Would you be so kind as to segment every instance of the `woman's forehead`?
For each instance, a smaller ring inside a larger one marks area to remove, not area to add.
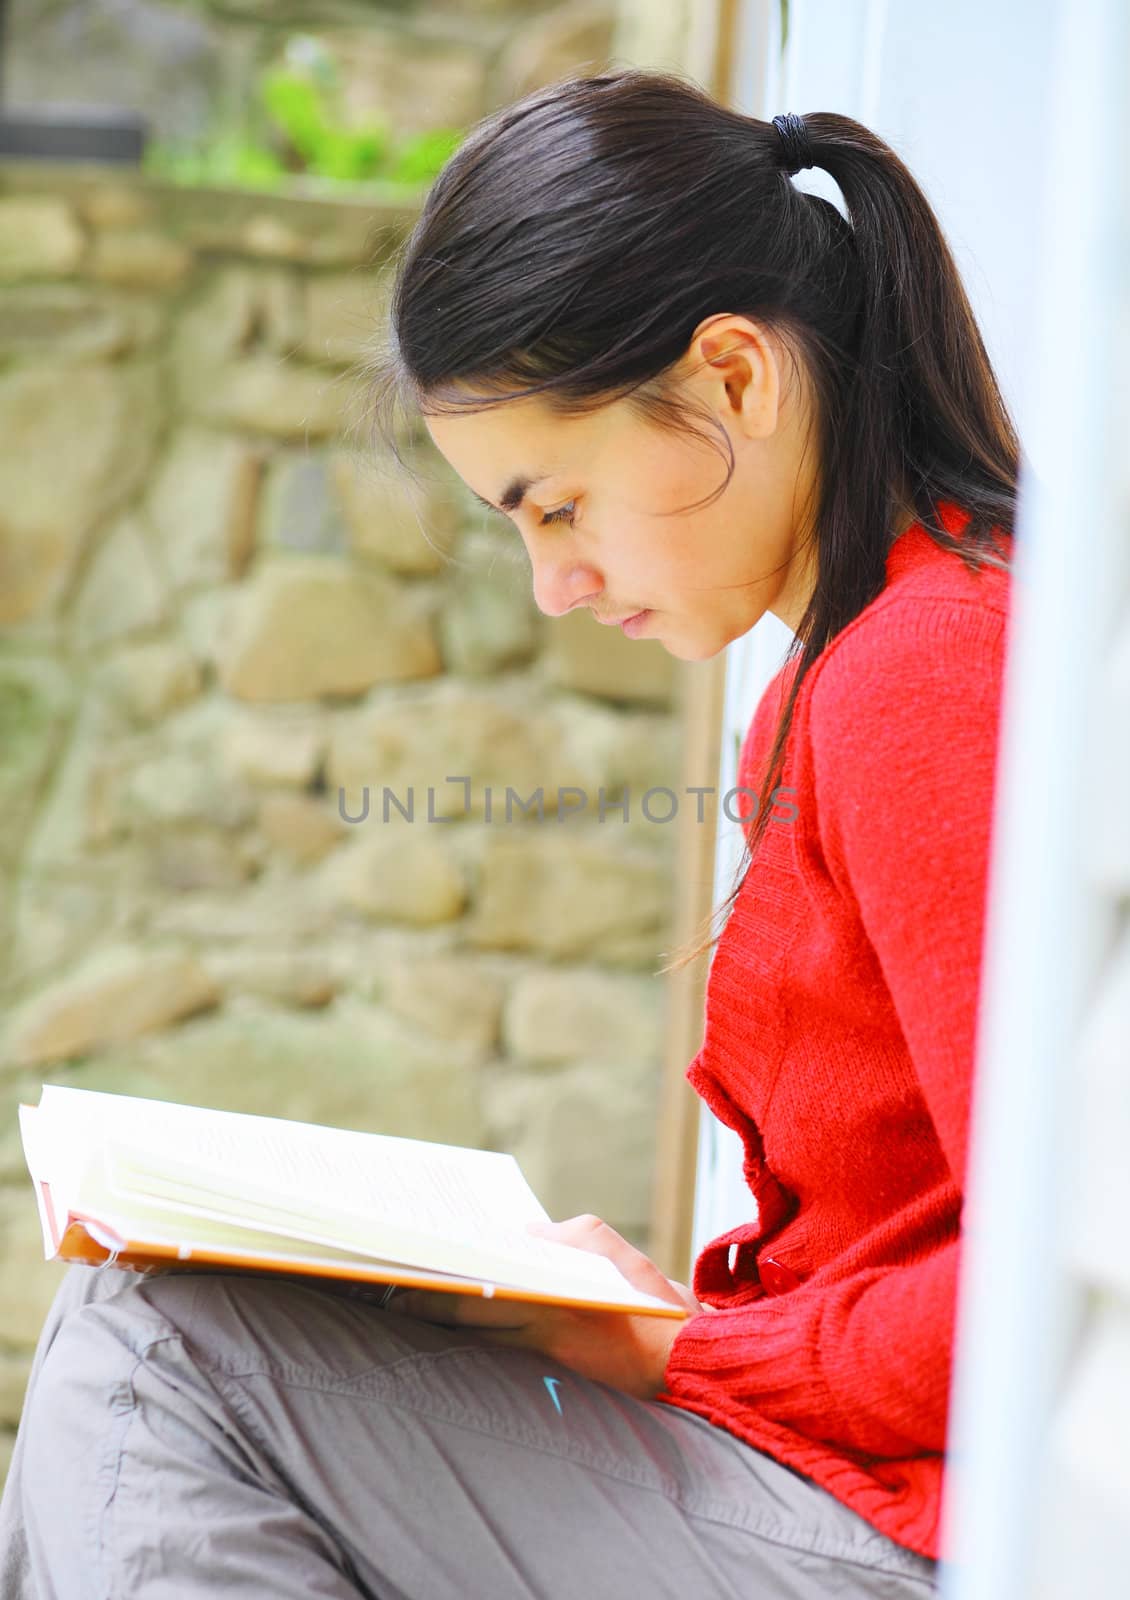
[[[478,411],[422,413],[435,446],[460,469],[467,468],[467,475],[486,484],[485,493],[495,496],[494,503],[503,507],[507,499],[516,504],[521,495],[543,481],[592,463],[595,446],[602,438],[606,439],[613,420],[609,413],[567,417],[552,413],[537,396]]]

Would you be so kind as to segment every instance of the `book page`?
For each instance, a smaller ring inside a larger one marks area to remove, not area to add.
[[[652,1297],[639,1295],[606,1257],[526,1234],[525,1221],[547,1216],[512,1155],[88,1091],[44,1086],[39,1110],[62,1148],[72,1152],[101,1139],[109,1158],[101,1174],[88,1166],[75,1191],[92,1211],[109,1203],[119,1219],[144,1215],[144,1201],[236,1227],[257,1229],[383,1258],[432,1266],[441,1271],[492,1278],[546,1293],[558,1288],[650,1302]]]

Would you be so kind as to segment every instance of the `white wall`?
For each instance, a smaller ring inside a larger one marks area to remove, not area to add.
[[[950,242],[1004,391],[1023,439],[1030,433],[1038,385],[1031,332],[1038,291],[1044,180],[1049,158],[1050,123],[1047,112],[1053,74],[1058,0],[948,0],[945,5],[909,0],[791,0],[786,60],[769,113],[835,111],[858,118],[894,147],[924,189]],[[799,173],[796,183],[834,197],[838,192],[826,173]]]

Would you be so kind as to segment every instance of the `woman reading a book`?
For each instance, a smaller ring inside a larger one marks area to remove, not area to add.
[[[391,443],[391,398],[408,398],[452,469],[522,540],[539,608],[555,618],[579,606],[688,662],[714,656],[771,610],[795,632],[794,646],[757,707],[741,752],[740,783],[761,799],[710,970],[704,1042],[687,1075],[708,1106],[741,1136],[754,1217],[707,1245],[680,1286],[595,1216],[549,1225],[553,1238],[609,1257],[631,1283],[687,1307],[681,1320],[428,1292],[369,1299],[287,1277],[69,1270],[41,1339],[5,1506],[6,1596],[345,1597],[575,1597],[924,1597],[936,1588],[962,1207],[1019,447],[949,249],[920,187],[887,144],[839,114],[751,119],[671,76],[625,70],[556,83],[482,121],[439,175],[398,264],[388,348],[373,365],[375,413]],[[832,175],[845,211],[790,181],[808,166]]]

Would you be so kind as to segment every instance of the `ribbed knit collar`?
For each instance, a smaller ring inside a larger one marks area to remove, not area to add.
[[[941,554],[940,548],[926,531],[921,522],[916,520],[892,544],[886,557],[886,571],[888,581],[901,573],[921,568]],[[944,530],[957,538],[969,520],[969,513],[946,501],[938,501],[937,506],[939,520]]]

